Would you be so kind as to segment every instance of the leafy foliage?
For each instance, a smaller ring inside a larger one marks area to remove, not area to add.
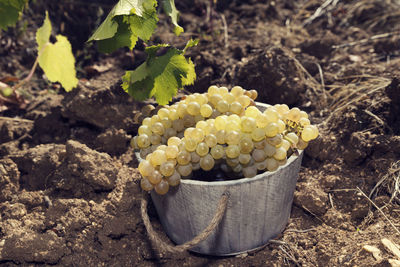
[[[51,43],[49,40],[51,33],[51,23],[48,17],[48,13],[46,11],[46,16],[43,24],[36,33],[36,39],[38,46],[38,61],[40,66],[44,71],[49,80],[53,82],[60,82],[66,91],[69,91],[78,85],[78,79],[76,78],[75,63],[75,59],[72,53],[72,49],[70,44],[66,37],[61,35],[56,35],[56,43]]]
[[[186,59],[183,54],[183,51],[175,48],[169,48],[167,52],[163,55],[157,56],[157,53],[161,47],[165,47],[165,45],[147,47],[146,52],[148,56],[147,60],[143,63],[134,71],[127,71],[123,78],[123,82],[122,86],[124,90],[137,100],[144,100],[154,96],[159,104],[164,105],[171,101],[173,96],[177,94],[177,89],[193,83],[196,77],[194,67],[194,65],[190,59]]]
[[[175,5],[174,0],[164,0],[163,3],[164,12],[169,16],[171,17],[172,22],[174,25],[174,32],[178,37],[184,30],[180,25],[179,27],[177,20],[178,22],[179,13],[176,8]]]
[[[26,3],[29,1],[27,0],[1,0],[0,3],[0,29],[6,30],[9,26],[14,26],[18,20]]]

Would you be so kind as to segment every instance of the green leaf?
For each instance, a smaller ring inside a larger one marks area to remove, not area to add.
[[[199,41],[199,39],[190,39],[185,46],[185,47],[183,50],[184,55],[185,53],[186,52],[188,48],[193,47],[198,45]]]
[[[52,28],[51,23],[48,16],[48,12],[46,11],[45,19],[42,26],[37,30],[36,35],[36,41],[38,45],[38,50],[39,52],[42,51],[43,47],[49,42],[50,37]]]
[[[163,7],[164,11],[167,15],[171,17],[172,22],[174,26],[174,33],[178,36],[185,30],[180,26],[178,24],[179,13],[175,5],[174,0],[164,0],[163,3]]]
[[[72,53],[72,49],[70,44],[66,37],[59,35],[56,36],[56,43],[52,44],[49,40],[51,33],[51,23],[48,17],[48,13],[46,11],[46,16],[43,25],[36,31],[36,39],[38,46],[38,63],[45,73],[48,79],[52,82],[60,82],[66,91],[69,91],[78,85],[78,79],[76,78],[75,59]]]
[[[0,2],[0,29],[6,30],[9,26],[14,26],[20,17],[20,16],[25,5],[28,1],[29,0],[4,0]]]
[[[101,52],[106,53],[110,53],[122,47],[129,47],[131,50],[134,46],[133,44],[132,46],[131,36],[132,34],[129,28],[129,25],[123,22],[122,21],[122,17],[118,17],[117,16],[116,21],[118,21],[119,25],[117,24],[118,29],[116,34],[111,38],[106,39],[98,41],[98,47]]]
[[[139,66],[136,70],[127,72],[123,78],[122,88],[133,97],[138,100],[144,100],[154,96],[160,105],[164,105],[171,101],[172,97],[176,95],[178,89],[182,87],[185,84],[193,83],[195,76],[193,63],[184,57],[182,51],[171,47],[164,55],[156,56],[157,51],[166,45],[160,45],[158,46],[153,46],[146,49],[148,56],[147,60]]]
[[[144,13],[142,18],[136,15],[126,16],[124,16],[124,21],[128,23],[132,34],[131,37],[131,49],[134,47],[138,39],[139,38],[143,40],[144,41],[148,41],[152,35],[156,27],[158,21],[158,17],[155,8],[154,10]]]

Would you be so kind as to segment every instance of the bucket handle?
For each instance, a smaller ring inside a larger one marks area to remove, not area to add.
[[[148,234],[150,238],[157,247],[164,251],[172,253],[176,253],[183,252],[197,245],[204,240],[207,239],[220,223],[226,210],[227,206],[228,200],[230,196],[229,192],[225,191],[222,195],[220,199],[215,213],[212,219],[207,227],[201,232],[191,240],[183,244],[174,246],[167,243],[162,240],[158,235],[152,226],[147,212],[147,206],[149,199],[149,195],[147,192],[143,192],[142,196],[141,205],[141,216]]]

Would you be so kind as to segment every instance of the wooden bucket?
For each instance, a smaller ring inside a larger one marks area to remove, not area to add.
[[[235,255],[256,249],[264,245],[271,239],[279,235],[285,227],[289,218],[296,184],[303,154],[303,151],[299,151],[299,156],[292,155],[285,165],[281,166],[274,172],[265,172],[252,178],[244,178],[236,180],[211,182],[183,179],[178,187],[171,187],[167,194],[162,196],[152,191],[151,197],[165,231],[172,241],[179,245],[191,240],[207,227],[214,215],[221,197],[224,193],[229,192],[228,205],[224,216],[214,232],[205,240],[189,250],[203,254],[220,256]],[[257,103],[258,108],[262,111],[269,105]],[[136,153],[139,160],[141,155]]]

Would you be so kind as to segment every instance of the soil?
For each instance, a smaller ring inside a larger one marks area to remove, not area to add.
[[[61,4],[44,1],[33,1],[16,27],[0,33],[0,80],[10,84],[27,75],[35,59],[35,31],[42,23],[45,9],[49,10],[54,32],[66,35],[71,41],[77,60],[79,86],[67,94],[58,85],[47,82],[41,70],[37,70],[31,82],[22,88],[24,103],[0,106],[0,266],[38,266],[47,265],[70,266],[365,266],[390,266],[389,260],[397,257],[384,249],[380,239],[387,238],[400,244],[400,201],[398,184],[400,180],[400,36],[400,4],[396,1],[311,1],[307,0],[261,1],[218,1],[210,8],[210,1],[175,1],[181,13],[180,22],[186,31],[179,37],[174,36],[167,19],[162,15],[153,42],[163,41],[182,48],[190,37],[200,39],[199,45],[187,51],[196,65],[197,81],[185,90],[192,92],[203,92],[212,84],[228,86],[240,85],[248,89],[256,89],[259,94],[258,101],[266,103],[285,103],[309,112],[312,122],[318,126],[321,136],[306,149],[296,189],[290,220],[282,234],[260,250],[229,257],[211,257],[188,252],[174,254],[159,252],[150,241],[140,215],[141,190],[138,185],[137,159],[129,145],[130,140],[138,131],[134,116],[145,103],[140,103],[127,96],[120,86],[124,70],[136,68],[144,59],[143,44],[139,43],[134,53],[122,49],[109,55],[100,54],[92,44],[84,44],[89,35],[111,8],[115,1],[69,1]],[[154,209],[150,204],[149,216],[158,234],[168,243]],[[362,248],[370,244],[381,250],[381,261]]]

